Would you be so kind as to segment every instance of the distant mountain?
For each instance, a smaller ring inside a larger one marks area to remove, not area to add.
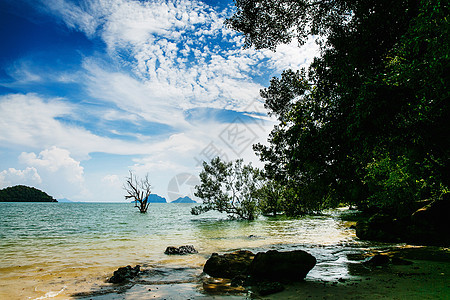
[[[58,202],[65,203],[73,203],[75,202],[68,199],[64,198],[62,199],[58,199]]]
[[[190,198],[191,197],[186,196],[184,197],[180,197],[177,199],[171,202],[172,203],[198,203]]]
[[[148,198],[148,202],[151,203],[167,203],[166,199],[165,198],[160,196],[156,194],[150,194]],[[136,201],[130,201],[133,203]]]
[[[167,203],[166,199],[165,198],[160,196],[156,194],[150,194],[148,198],[148,202],[151,203]]]
[[[35,188],[21,185],[10,187],[0,190],[0,202],[58,202],[58,201],[44,192]]]

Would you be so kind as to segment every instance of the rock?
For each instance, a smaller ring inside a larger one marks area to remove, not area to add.
[[[394,265],[409,265],[413,264],[413,262],[396,256],[390,257],[388,255],[384,254],[376,254],[363,262],[364,265],[374,267],[384,266],[391,263]]]
[[[249,275],[253,278],[260,280],[275,281],[292,281],[303,280],[307,274],[316,264],[316,258],[302,250],[298,250],[286,252],[279,252],[275,250],[271,250],[266,252],[260,252],[255,256],[248,269]]]
[[[184,245],[186,246],[175,247],[171,246],[167,247],[164,253],[168,255],[179,255],[194,254],[199,252],[193,247],[195,246],[192,245]]]
[[[410,211],[402,215],[401,218],[396,218],[385,212],[380,212],[376,213],[367,220],[358,222],[356,226],[356,234],[360,239],[390,242],[405,242],[418,245],[431,245],[447,247],[450,246],[450,227],[447,219],[450,212],[450,193],[446,193],[438,200],[432,201],[428,200],[420,201],[413,203]],[[421,204],[421,208],[417,209]]]
[[[371,257],[367,260],[363,262],[364,265],[375,266],[373,267],[379,266],[383,266],[389,264],[390,260],[388,256],[387,255],[383,255],[377,254]]]
[[[231,279],[239,275],[247,274],[247,270],[255,255],[252,252],[244,250],[239,250],[231,253],[220,255],[214,252],[211,256],[205,263],[203,271],[207,274],[213,277],[223,278],[227,278]]]
[[[114,271],[113,276],[107,281],[110,283],[121,283],[129,280],[139,275],[140,269],[140,265],[137,265],[133,268],[129,265],[125,267],[120,267],[118,270]]]
[[[203,281],[203,289],[206,293],[212,295],[207,299],[216,299],[213,295],[222,294],[228,294],[226,295],[235,294],[241,294],[247,292],[246,288],[242,286],[234,286],[230,284],[230,279],[222,278],[214,278],[210,277],[208,278],[204,277],[202,281]],[[172,299],[174,298],[169,298]]]
[[[440,227],[445,226],[446,229],[450,228],[448,225],[448,215],[450,211],[450,194],[444,194],[441,199],[434,201],[427,205],[419,209],[412,214],[412,222],[421,225],[427,225],[435,227]]]
[[[234,277],[231,281],[231,285],[232,287],[243,286],[248,286],[250,283],[248,279],[248,276],[246,275],[241,274]]]
[[[450,246],[450,227],[448,224],[448,216],[450,212],[450,194],[444,194],[441,199],[434,201],[427,205],[417,210],[412,214],[411,219],[412,224],[411,237],[412,242],[433,245]]]
[[[255,288],[256,292],[261,296],[265,296],[283,291],[285,289],[283,285],[281,283],[277,282],[260,282]]]
[[[413,262],[408,260],[403,259],[403,258],[393,256],[391,260],[393,265],[409,265],[413,264]]]
[[[356,224],[356,235],[361,239],[378,241],[395,242],[400,240],[400,236],[401,232],[405,230],[403,223],[389,215],[380,213],[376,213],[366,221],[361,221]]]

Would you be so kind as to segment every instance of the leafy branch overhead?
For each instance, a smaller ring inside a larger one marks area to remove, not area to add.
[[[275,51],[277,45],[290,43],[292,39],[296,39],[301,46],[310,35],[314,35],[327,36],[332,29],[338,24],[343,24],[347,22],[356,6],[355,1],[315,0],[310,1],[304,0],[293,1],[291,0],[235,0],[235,4],[237,8],[236,13],[225,22],[228,26],[245,34],[245,46],[249,47],[253,46],[257,49],[267,48]]]
[[[446,125],[450,119],[449,106],[450,35],[449,10],[446,2],[435,0],[376,0],[346,0],[300,1],[280,0],[235,0],[237,11],[227,22],[228,26],[244,34],[246,47],[275,49],[279,45],[296,39],[301,45],[313,34],[321,45],[321,56],[316,58],[308,70],[286,70],[277,78],[272,79],[269,87],[260,92],[270,114],[276,116],[279,122],[270,133],[268,145],[255,144],[254,148],[265,165],[265,173],[283,186],[290,199],[285,207],[286,213],[295,215],[345,203],[363,208],[376,207],[386,209],[400,210],[421,199],[436,199],[450,190],[450,126]]]

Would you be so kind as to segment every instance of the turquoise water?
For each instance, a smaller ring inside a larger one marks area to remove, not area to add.
[[[349,224],[338,219],[338,211],[330,212],[326,215],[296,219],[262,217],[255,221],[230,221],[222,214],[211,212],[198,216],[192,216],[189,211],[193,204],[151,204],[148,214],[140,214],[132,204],[84,203],[0,203],[0,299],[64,299],[73,294],[97,289],[105,285],[105,281],[119,266],[140,264],[147,268],[185,268],[200,273],[205,260],[214,252],[225,252],[237,249],[248,249],[252,251],[304,249],[315,255],[319,263],[308,276],[324,280],[345,277],[348,273],[345,268],[345,256],[336,254],[357,244],[353,230],[349,229]],[[191,244],[200,252],[196,255],[182,256],[168,256],[163,253],[167,246],[177,246]]]

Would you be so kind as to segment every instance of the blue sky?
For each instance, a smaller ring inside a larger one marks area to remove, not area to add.
[[[197,1],[193,0],[167,1],[104,0],[0,0],[0,9],[0,147],[0,188],[20,184],[37,187],[57,198],[66,198],[77,201],[125,202],[122,186],[129,169],[141,176],[149,172],[154,192],[171,200],[176,195],[192,194],[192,185],[201,169],[200,162],[218,154],[227,160],[241,159],[259,165],[250,144],[265,141],[274,123],[266,114],[258,90],[268,85],[271,77],[277,76],[286,68],[297,69],[308,65],[318,51],[312,40],[300,49],[295,43],[280,46],[276,51],[244,49],[242,36],[222,25],[225,18],[233,13],[233,2],[226,0]]]

